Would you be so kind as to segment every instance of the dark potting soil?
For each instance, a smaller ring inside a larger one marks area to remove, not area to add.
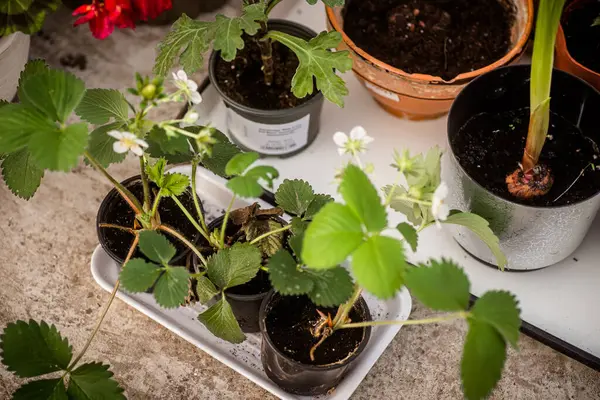
[[[266,329],[274,345],[282,352],[291,358],[304,364],[315,365],[327,365],[344,360],[358,348],[364,337],[364,328],[338,330],[318,347],[315,352],[315,362],[310,359],[310,350],[318,340],[310,333],[310,328],[316,324],[319,319],[316,307],[307,296],[278,296],[272,303],[266,317]],[[354,308],[349,316],[352,321],[357,322],[364,320]],[[337,308],[318,307],[325,314],[330,313],[333,317],[337,311]]]
[[[546,195],[527,200],[521,200],[509,194],[505,180],[506,176],[515,170],[522,158],[528,130],[529,116],[529,107],[504,113],[482,113],[471,118],[451,141],[461,165],[473,179],[490,191],[503,198],[526,205],[543,206],[560,206],[584,200],[596,194],[600,189],[600,170],[592,168],[590,164],[600,165],[600,152],[596,143],[591,139],[583,135],[579,129],[558,115],[551,113],[549,133],[540,157],[540,163],[549,166],[555,181],[552,188]],[[584,174],[575,182],[584,168]]]
[[[506,55],[511,46],[511,27],[515,18],[515,11],[508,0],[349,0],[344,13],[344,30],[356,45],[372,56],[405,72],[427,74],[449,80],[460,74],[479,69],[496,61]]]
[[[299,63],[298,59],[294,53],[286,47],[276,42],[272,43],[273,61],[275,70],[272,85],[268,86],[264,83],[260,50],[254,38],[244,35],[245,47],[238,52],[236,58],[231,62],[227,62],[219,57],[216,66],[216,74],[217,84],[229,98],[243,105],[258,109],[271,110],[292,108],[306,102],[317,93],[315,88],[312,94],[300,99],[294,96],[291,91],[291,82]]]
[[[600,72],[600,25],[592,26],[595,19],[600,16],[600,0],[591,0],[582,7],[573,8],[568,15],[562,22],[566,39],[568,51],[574,59],[586,67],[596,72]]]
[[[188,239],[194,238],[198,236],[198,232],[181,211],[173,200],[169,198],[162,198],[158,209],[162,223],[174,228],[184,235]],[[116,196],[116,200],[106,213],[104,223],[114,224],[126,227],[133,227],[135,218],[135,214],[128,204],[125,202],[121,196]],[[130,233],[115,229],[109,228],[100,228],[105,230],[105,236],[108,247],[120,257],[125,259],[133,241],[133,237]],[[143,201],[143,187],[141,181],[138,181],[127,187],[138,200]],[[194,210],[193,198],[190,194],[186,193],[178,198],[188,210]],[[187,247],[177,240],[166,234],[165,235],[177,249],[177,254],[180,254],[187,250]],[[138,248],[132,257],[143,257]],[[151,184],[151,192],[158,189],[155,185]],[[155,197],[151,194],[152,199]]]

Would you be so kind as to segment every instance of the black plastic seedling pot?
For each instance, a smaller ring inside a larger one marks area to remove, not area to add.
[[[371,327],[343,329],[337,331],[323,342],[315,352],[315,360],[311,361],[309,357],[310,348],[319,340],[311,336],[310,332],[298,333],[297,327],[301,326],[304,331],[311,328],[310,321],[302,319],[302,309],[306,310],[306,305],[310,304],[308,314],[318,316],[316,308],[306,296],[282,296],[272,291],[263,301],[260,312],[260,329],[262,336],[261,356],[263,367],[268,377],[283,390],[293,394],[305,396],[315,396],[325,394],[337,386],[354,364],[367,345],[370,337]],[[371,321],[371,316],[367,304],[361,296],[350,315],[352,322]],[[328,309],[319,307],[320,311],[335,313],[336,308]],[[340,350],[345,344],[350,351]],[[321,360],[329,360],[322,364]]]
[[[550,107],[551,113],[549,132],[540,157],[540,164],[550,168],[554,181],[549,193],[526,200],[518,199],[508,192],[506,177],[517,169],[522,157],[528,130],[529,117],[530,65],[519,65],[497,69],[474,80],[456,98],[449,115],[448,124],[449,155],[444,170],[444,179],[450,189],[448,203],[453,208],[476,213],[488,220],[491,228],[500,240],[500,246],[508,260],[507,270],[523,271],[539,269],[555,264],[569,256],[582,242],[600,206],[600,171],[597,166],[600,162],[600,93],[587,83],[573,75],[557,70],[553,70]],[[467,252],[484,262],[496,266],[497,262],[488,248],[474,233],[465,228],[458,227],[454,237]]]
[[[315,140],[318,134],[320,125],[320,119],[324,98],[320,91],[316,92],[309,100],[292,108],[278,109],[261,109],[241,104],[228,96],[218,84],[216,68],[220,56],[220,52],[213,52],[210,59],[209,71],[210,79],[225,103],[227,116],[226,120],[227,130],[230,137],[234,142],[247,151],[254,151],[263,156],[272,156],[287,157],[301,152]],[[271,19],[268,23],[268,29],[276,30],[308,40],[316,36],[316,32],[300,24],[284,20]]]

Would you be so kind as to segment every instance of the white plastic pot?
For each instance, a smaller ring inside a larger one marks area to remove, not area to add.
[[[30,36],[19,32],[4,37],[0,37],[0,99],[8,101],[12,101],[17,91],[19,76],[24,67],[27,62],[28,58],[30,43]]]

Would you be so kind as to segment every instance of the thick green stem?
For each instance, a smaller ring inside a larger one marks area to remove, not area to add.
[[[198,197],[196,189],[196,181],[197,169],[199,161],[195,159],[192,162],[192,169],[191,184],[192,194],[197,215],[201,225],[205,232],[208,232],[208,230],[202,210],[200,206]]]
[[[353,293],[349,301],[339,307],[335,317],[332,322],[333,326],[333,330],[339,329],[343,325],[347,318],[350,312],[360,297],[362,292],[362,288],[358,285],[355,284]]]
[[[205,258],[195,245],[192,243],[181,234],[174,229],[165,225],[159,225],[158,229],[163,231],[178,239],[194,252],[198,257],[206,268],[207,262]]]
[[[144,208],[144,212],[148,212],[150,208],[150,190],[148,178],[146,171],[146,164],[143,155],[140,159],[140,173],[142,181],[143,187],[144,202],[143,206]]]
[[[118,279],[113,289],[110,296],[109,300],[106,304],[104,309],[97,322],[95,327],[83,348],[73,361],[71,363],[67,369],[70,372],[76,365],[87,351],[100,328],[115,297],[120,285],[120,281]],[[124,265],[130,260],[134,253],[139,241],[139,237],[140,236],[136,235],[123,264]]]
[[[100,172],[111,182],[122,197],[126,201],[136,214],[143,214],[143,208],[136,197],[125,187],[119,182],[115,180],[97,160],[87,151],[85,151],[84,155],[88,160],[93,167]]]
[[[437,323],[444,322],[457,319],[464,319],[468,317],[471,313],[464,311],[459,312],[450,314],[443,316],[430,318],[426,319],[416,320],[407,320],[403,321],[399,320],[375,321],[369,321],[354,323],[342,324],[336,329],[341,329],[358,328],[370,326],[393,325],[420,325]]]
[[[177,205],[184,214],[192,224],[210,244],[210,240],[208,235],[208,231],[203,229],[195,220],[193,217],[185,207],[176,196],[171,197]]]
[[[151,210],[150,217],[153,218],[156,214],[158,207],[159,204],[162,197],[162,190],[163,189],[159,190],[154,200],[154,203]]]
[[[257,237],[250,242],[250,244],[255,244],[260,241],[272,235],[289,230],[291,227],[291,225],[287,225],[285,226],[265,233]]]
[[[397,199],[402,200],[408,201],[413,203],[429,206],[433,205],[431,201],[420,200],[405,195],[400,195],[402,196],[398,196]]]
[[[225,241],[224,243],[226,229],[230,213],[237,195],[233,194],[232,198],[225,213],[223,221],[221,228],[220,237],[220,243],[222,248],[226,247],[225,246]]]

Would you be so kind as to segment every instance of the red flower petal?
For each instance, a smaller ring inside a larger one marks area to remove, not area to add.
[[[95,18],[90,21],[90,29],[94,37],[98,39],[102,40],[109,36],[114,30],[114,25],[107,16],[108,15],[104,14],[100,14]]]
[[[171,8],[172,4],[171,0],[132,0],[133,8],[137,17],[141,20],[145,21],[156,18],[163,12]]]
[[[88,22],[94,18],[95,18],[95,12],[93,11],[91,11],[87,13],[79,18],[74,22],[74,26],[77,26],[81,24]]]

